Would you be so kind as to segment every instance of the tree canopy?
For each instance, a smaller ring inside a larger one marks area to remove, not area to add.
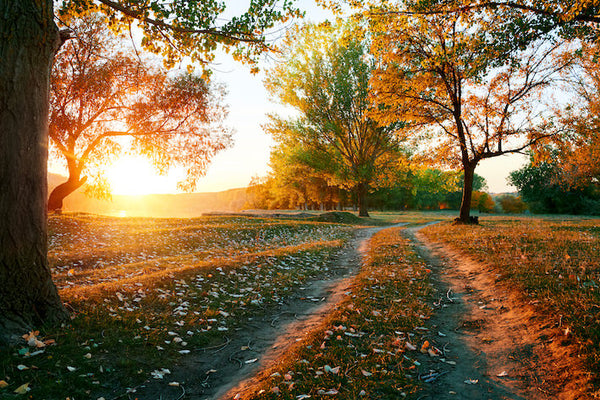
[[[195,182],[204,172],[210,157],[229,144],[229,131],[220,124],[227,113],[222,104],[221,91],[201,78],[185,72],[171,75],[149,63],[145,63],[131,52],[120,50],[128,47],[110,32],[99,15],[94,14],[70,24],[77,36],[63,45],[55,60],[51,81],[50,116],[49,137],[53,148],[66,163],[69,175],[68,181],[54,189],[49,198],[48,210],[60,209],[63,198],[87,181],[89,191],[97,195],[108,193],[110,189],[103,178],[103,166],[122,152],[121,145],[115,138],[131,138],[131,150],[152,159],[161,172],[177,164],[187,170],[187,179],[179,184],[181,188],[193,189]]]
[[[300,143],[308,150],[303,154],[312,156],[311,167],[324,173],[329,181],[338,186],[355,189],[359,200],[360,215],[367,216],[366,195],[377,170],[376,166],[386,152],[396,149],[398,145],[395,134],[399,124],[379,124],[367,115],[370,106],[369,97],[371,72],[374,66],[372,58],[368,54],[367,43],[358,26],[336,26],[325,24],[320,26],[308,25],[299,28],[288,37],[282,48],[285,61],[271,70],[265,83],[268,90],[283,103],[292,107],[298,113],[298,117],[287,120],[273,116],[267,129],[278,142],[293,141]],[[318,166],[319,160],[327,160]]]

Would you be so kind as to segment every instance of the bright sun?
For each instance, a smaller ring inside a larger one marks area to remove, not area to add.
[[[133,156],[123,156],[111,164],[107,171],[107,177],[111,187],[111,192],[116,195],[143,195],[159,193],[173,193],[177,192],[177,184],[178,178],[170,174],[166,176],[157,175],[155,170],[149,161],[145,158]]]

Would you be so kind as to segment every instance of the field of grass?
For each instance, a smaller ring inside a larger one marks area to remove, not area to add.
[[[382,399],[403,398],[416,392],[419,387],[419,352],[425,345],[422,335],[427,329],[421,328],[431,313],[431,288],[429,284],[429,271],[410,249],[408,242],[401,234],[401,227],[377,233],[372,239],[368,256],[351,290],[346,297],[323,327],[271,371],[270,376],[261,389],[253,394],[246,393],[242,398],[263,399],[286,399],[329,398],[334,395],[347,399]]]
[[[163,378],[168,383],[166,371],[180,358],[191,351],[222,343],[228,333],[241,327],[245,321],[276,305],[308,280],[327,273],[333,258],[351,234],[352,228],[348,226],[288,220],[221,217],[201,218],[189,220],[165,219],[122,219],[83,215],[51,217],[49,221],[49,256],[55,281],[72,315],[71,323],[62,328],[41,330],[30,343],[0,353],[0,398],[17,396],[15,390],[25,392],[33,399],[56,399],[113,398],[124,394],[149,377]]]
[[[87,215],[52,216],[49,221],[49,257],[55,281],[73,319],[62,328],[40,328],[15,348],[0,350],[0,398],[64,399],[135,398],[135,388],[149,378],[170,385],[169,369],[189,353],[218,346],[250,320],[275,309],[310,280],[326,277],[355,227],[346,224],[277,218],[215,216],[192,219],[113,218]],[[419,359],[437,350],[426,343],[427,321],[431,313],[432,293],[427,266],[411,251],[410,244],[401,234],[402,228],[391,228],[373,236],[368,256],[350,291],[327,322],[268,373],[263,386],[248,394],[249,398],[304,399],[308,398],[417,398],[422,376]],[[600,364],[600,227],[598,219],[484,217],[479,226],[451,226],[452,213],[373,213],[374,224],[406,222],[411,225],[440,219],[446,221],[423,229],[429,238],[444,242],[498,268],[499,276],[521,289],[544,314],[570,333],[588,357],[590,371],[598,371]]]
[[[428,227],[422,231],[428,238],[442,242],[496,268],[500,278],[508,281],[523,292],[551,322],[560,327],[580,344],[582,353],[586,355],[590,371],[600,371],[600,220],[570,217],[521,218],[517,217],[489,217],[482,220],[479,226],[454,226],[447,222]]]

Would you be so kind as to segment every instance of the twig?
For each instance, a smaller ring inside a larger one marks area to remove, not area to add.
[[[177,400],[181,400],[183,397],[184,399],[184,397],[186,393],[185,389],[183,385],[180,385],[181,389],[182,389],[182,393],[177,399]]]

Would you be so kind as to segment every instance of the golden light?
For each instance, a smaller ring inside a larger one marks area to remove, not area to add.
[[[116,195],[142,195],[162,193],[176,193],[178,177],[176,173],[171,173],[165,176],[158,175],[149,160],[142,157],[130,156],[124,156],[115,161],[108,169],[106,175],[111,187],[111,192]]]

